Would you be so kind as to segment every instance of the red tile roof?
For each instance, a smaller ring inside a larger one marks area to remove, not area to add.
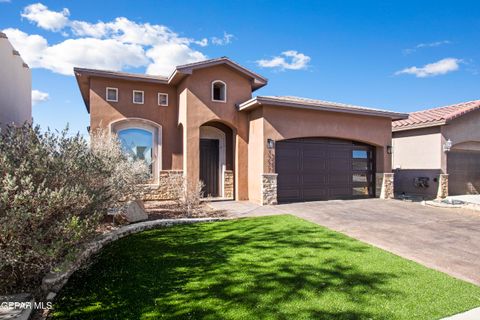
[[[465,102],[453,105],[446,106],[414,112],[410,113],[407,119],[395,121],[392,123],[393,131],[399,131],[417,128],[435,126],[444,124],[469,112],[480,109],[480,100],[475,100],[473,101]]]

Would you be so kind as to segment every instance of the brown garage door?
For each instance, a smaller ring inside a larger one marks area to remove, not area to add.
[[[449,194],[452,195],[473,194],[480,193],[480,152],[456,151],[450,151],[447,156],[447,171],[449,175]]]
[[[291,202],[372,197],[375,189],[374,184],[374,147],[338,139],[314,138],[304,138],[291,140],[277,141],[275,151],[275,167],[278,174],[278,183],[277,196],[279,202]]]

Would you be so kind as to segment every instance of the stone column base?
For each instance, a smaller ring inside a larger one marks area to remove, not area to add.
[[[376,196],[382,199],[393,199],[394,197],[394,173],[377,173],[376,176]]]
[[[224,173],[224,197],[228,199],[233,199],[234,197],[234,175],[232,170],[225,170]]]
[[[159,176],[159,185],[153,185],[148,187],[148,192],[144,195],[143,200],[147,201],[150,200],[159,200],[157,201],[166,200],[173,200],[178,199],[179,195],[175,193],[178,192],[179,188],[183,186],[183,170],[161,170]]]
[[[277,180],[278,174],[274,173],[263,173],[261,179],[261,197],[262,205],[273,205],[277,204]]]
[[[448,174],[440,174],[439,177],[439,182],[437,194],[437,198],[439,199],[446,198],[448,195]]]

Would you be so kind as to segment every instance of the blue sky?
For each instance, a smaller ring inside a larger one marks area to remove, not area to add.
[[[476,1],[214,1],[40,1],[0,0],[0,29],[6,33],[32,69],[33,87],[37,102],[33,108],[34,121],[44,127],[60,129],[69,123],[71,129],[85,134],[89,119],[71,70],[73,66],[79,66],[159,74],[168,74],[175,64],[222,56],[227,56],[268,78],[269,85],[255,93],[259,95],[292,95],[368,106],[406,112],[480,98],[480,3]]]

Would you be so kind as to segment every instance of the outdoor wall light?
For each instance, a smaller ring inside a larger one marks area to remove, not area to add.
[[[449,152],[451,149],[452,145],[452,141],[450,139],[446,139],[448,140],[444,143],[443,147],[443,151],[445,152]]]
[[[387,149],[387,154],[392,154],[393,149],[391,145],[387,145],[386,151]]]
[[[267,148],[270,149],[274,149],[275,147],[275,141],[272,139],[267,139]]]

